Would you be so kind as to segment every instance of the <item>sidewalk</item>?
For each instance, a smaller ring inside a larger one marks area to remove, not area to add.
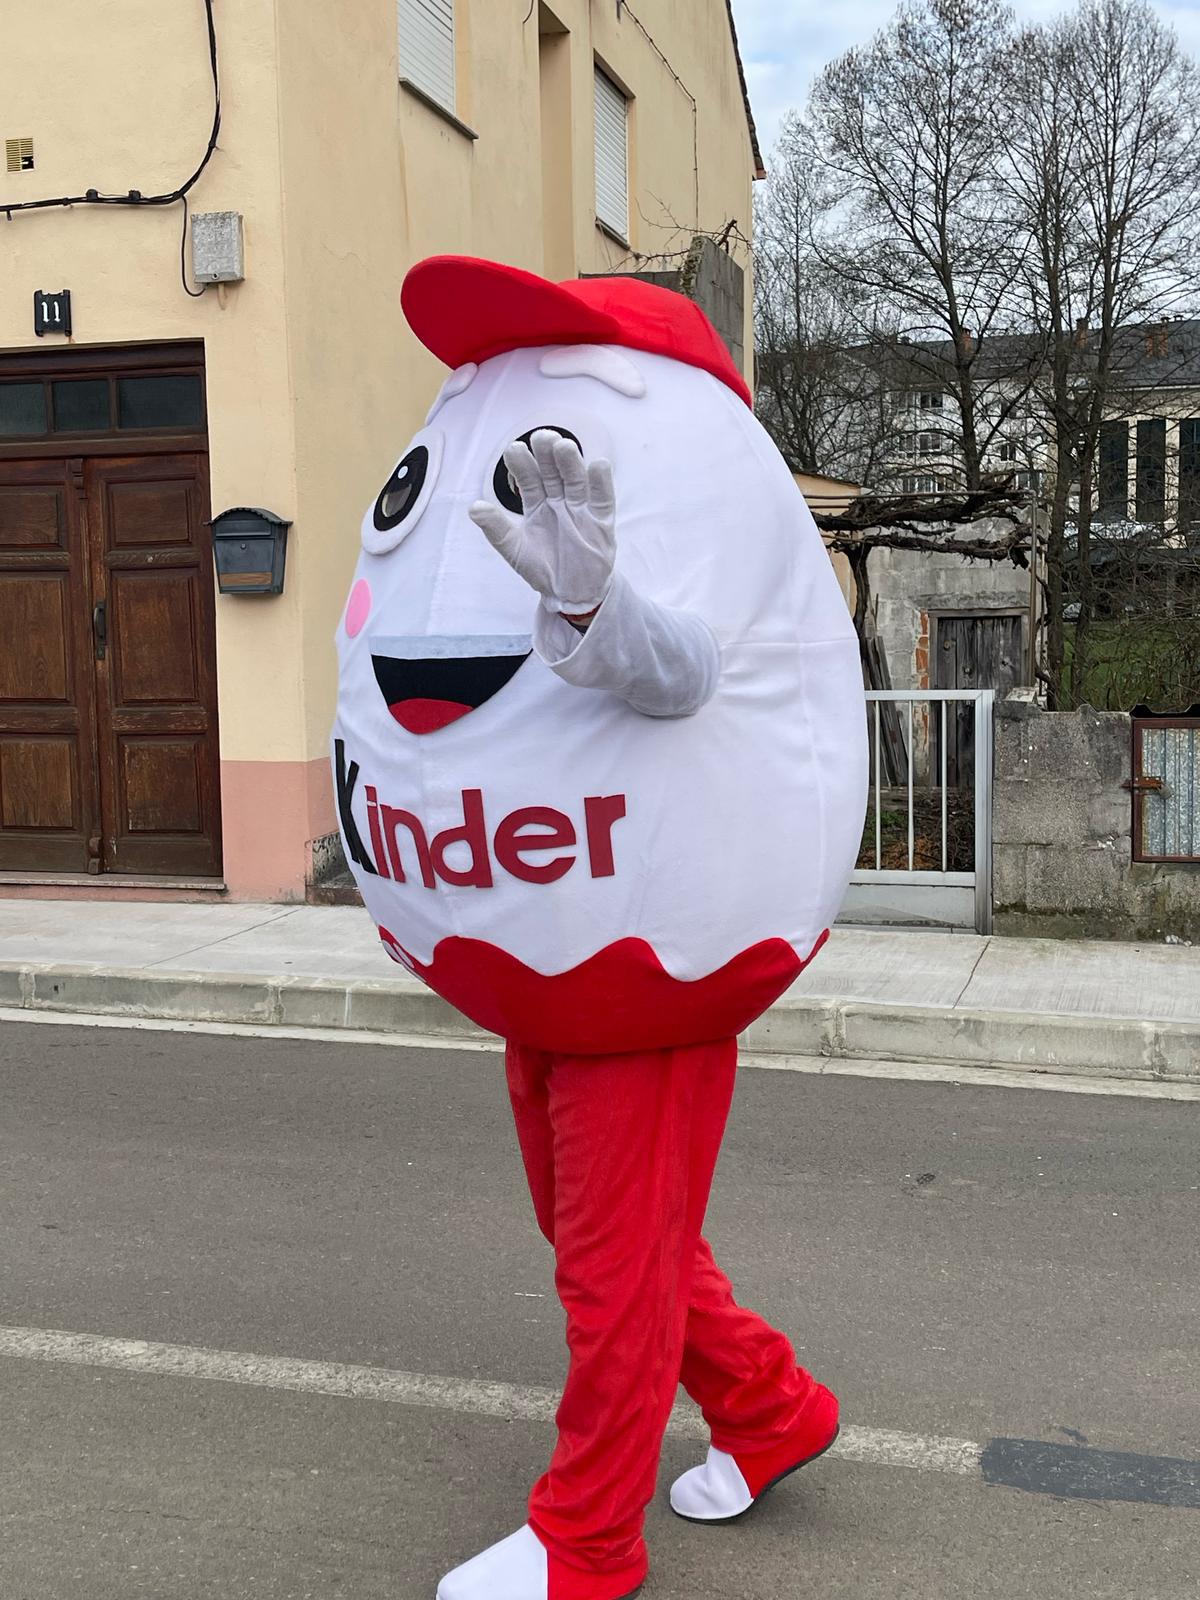
[[[994,938],[922,931],[838,929],[819,958],[780,1002],[750,1029],[743,1044],[756,1054],[928,1062],[1200,1081],[1200,949]],[[222,905],[0,900],[0,1007],[305,1028],[338,1029],[476,1041],[488,1037],[383,956],[371,921],[361,908],[238,904]]]

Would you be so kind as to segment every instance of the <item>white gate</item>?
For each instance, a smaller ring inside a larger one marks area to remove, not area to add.
[[[867,691],[871,744],[871,791],[862,848],[842,912],[842,920],[859,925],[920,925],[991,932],[992,730],[994,691],[989,689]]]

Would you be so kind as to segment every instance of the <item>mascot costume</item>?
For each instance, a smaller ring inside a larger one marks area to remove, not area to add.
[[[442,1578],[438,1600],[619,1600],[645,1579],[644,1510],[654,1491],[662,1437],[679,1382],[702,1409],[713,1440],[707,1459],[673,1484],[672,1509],[698,1522],[736,1519],[775,1481],[828,1449],[838,1429],[837,1399],[799,1366],[788,1340],[737,1302],[700,1231],[735,1081],[736,1036],[784,991],[820,946],[840,904],[859,843],[866,796],[866,729],[857,643],[828,556],[785,463],[752,413],[750,392],[711,323],[686,297],[627,277],[553,283],[490,261],[439,256],[410,271],[401,298],[411,329],[453,372],[362,523],[362,553],[338,635],[341,683],[332,755],[345,851],[387,954],[507,1044],[507,1079],[537,1220],[553,1247],[570,1357],[554,1452],[520,1530]]]

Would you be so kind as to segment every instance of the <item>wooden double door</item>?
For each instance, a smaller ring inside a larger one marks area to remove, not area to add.
[[[221,869],[213,583],[206,455],[190,452],[0,459],[0,872],[215,877]]]

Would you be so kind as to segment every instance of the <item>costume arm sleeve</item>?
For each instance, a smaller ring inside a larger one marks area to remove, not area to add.
[[[608,691],[625,699],[633,709],[647,716],[670,718],[694,714],[713,696],[720,674],[720,649],[710,627],[694,613],[663,607],[640,596],[618,572],[614,577],[608,594],[586,631],[581,634],[543,602],[538,606],[533,637],[534,648],[541,659],[564,680],[578,687]]]

